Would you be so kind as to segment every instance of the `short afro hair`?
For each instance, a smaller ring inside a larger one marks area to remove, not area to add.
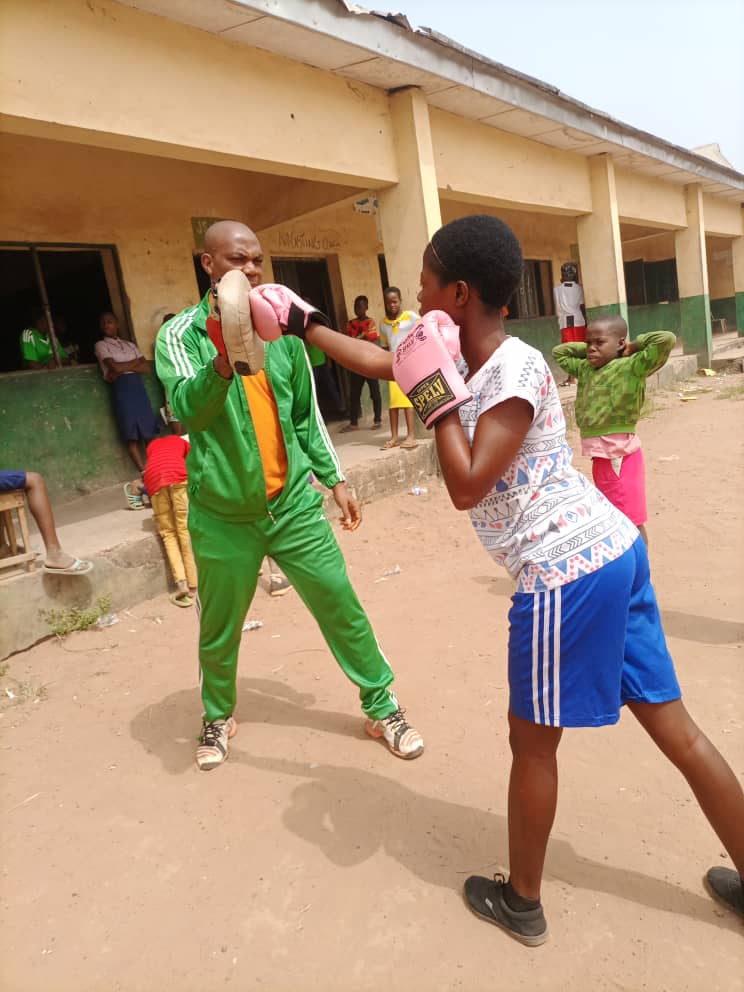
[[[355,307],[358,303],[362,302],[368,305],[369,303],[368,296],[361,294],[356,297],[353,304]]]
[[[495,310],[507,305],[523,275],[523,256],[518,240],[507,224],[493,216],[481,214],[460,218],[441,227],[432,237],[426,256],[426,263],[437,275],[442,286],[460,280],[466,282],[477,292],[486,308]]]

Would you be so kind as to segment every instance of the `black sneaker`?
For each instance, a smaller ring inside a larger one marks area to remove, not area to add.
[[[504,900],[503,889],[506,881],[503,875],[496,875],[493,880],[480,876],[470,876],[464,883],[464,895],[469,908],[478,916],[500,927],[517,940],[528,946],[539,946],[548,939],[548,929],[541,904],[535,909],[520,911],[512,910]]]
[[[718,902],[744,918],[744,882],[739,874],[735,870],[724,867],[714,867],[709,869],[704,878],[704,885],[711,896]]]

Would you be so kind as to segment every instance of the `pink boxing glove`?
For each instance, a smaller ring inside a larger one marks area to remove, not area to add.
[[[255,327],[262,336],[270,333],[274,335],[285,333],[304,339],[308,324],[313,322],[331,327],[329,318],[287,287],[279,284],[263,284],[251,290],[250,301]]]
[[[472,397],[456,367],[455,360],[459,355],[459,329],[447,314],[441,311],[430,311],[420,319],[396,350],[393,361],[393,373],[398,386],[405,392],[423,423],[429,429],[445,415],[470,401]]]
[[[206,322],[207,333],[220,354],[228,361],[239,375],[253,375],[264,369],[264,351],[263,340],[272,340],[280,337],[280,332],[264,333],[254,326],[251,314],[249,293],[251,288],[249,280],[240,269],[229,271],[217,282],[212,291],[212,308]]]

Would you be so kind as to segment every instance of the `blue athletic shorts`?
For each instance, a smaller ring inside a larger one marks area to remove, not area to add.
[[[650,575],[645,543],[639,538],[620,558],[577,580],[545,593],[515,593],[510,611],[509,662],[510,710],[517,716],[537,724],[567,727],[610,725],[618,722],[621,705],[630,701],[658,703],[679,699],[681,692],[666,643]]]
[[[0,470],[0,492],[12,491],[16,489],[25,489],[27,478],[25,471],[17,470]]]

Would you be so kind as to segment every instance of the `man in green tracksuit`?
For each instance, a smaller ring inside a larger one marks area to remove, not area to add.
[[[156,367],[175,415],[188,429],[192,449],[188,458],[190,510],[188,523],[198,570],[200,613],[199,653],[204,717],[196,764],[204,770],[215,767],[227,758],[228,740],[235,732],[236,674],[243,622],[253,597],[263,556],[274,558],[310,610],[343,672],[358,686],[368,734],[383,739],[394,754],[406,758],[418,757],[424,749],[421,735],[407,724],[391,687],[394,676],[348,578],[343,557],[322,507],[322,497],[309,483],[310,472],[334,495],[345,529],[354,530],[361,521],[360,508],[347,489],[341,468],[317,405],[312,374],[302,341],[289,335],[265,344],[265,369],[254,375],[239,376],[206,332],[210,306],[210,293],[196,306],[184,310],[161,328],[156,345]],[[253,287],[261,282],[263,256],[254,232],[238,222],[222,221],[207,230],[202,264],[214,285],[230,270],[241,269]]]

